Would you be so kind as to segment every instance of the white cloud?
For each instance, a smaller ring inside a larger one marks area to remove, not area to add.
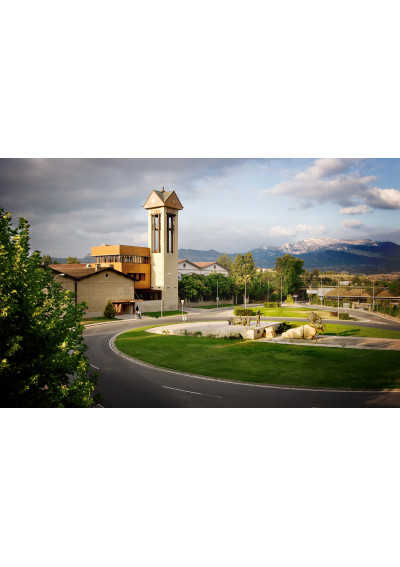
[[[346,228],[357,229],[364,227],[364,225],[361,221],[357,220],[347,220],[341,222],[341,225]]]
[[[317,225],[313,225],[297,224],[291,227],[278,226],[274,226],[269,229],[269,236],[273,237],[280,236],[289,236],[310,235],[322,235],[328,232],[327,228],[323,224]]]
[[[373,187],[366,191],[366,202],[370,205],[377,208],[384,209],[400,209],[400,191],[395,189],[381,189],[377,187]]]
[[[357,206],[356,206],[341,208],[340,211],[341,214],[350,215],[362,214],[366,213],[370,213],[373,211],[372,210],[369,206],[365,205],[359,205]]]
[[[363,160],[343,159],[317,159],[312,166],[297,174],[291,179],[280,183],[269,189],[260,192],[267,195],[286,196],[308,203],[324,203],[331,202],[341,204],[341,214],[355,214],[371,212],[370,207],[382,209],[395,209],[400,208],[400,191],[396,189],[383,189],[370,184],[377,181],[376,176],[372,175],[363,176],[358,169],[363,164]],[[358,206],[354,203],[361,199],[364,203]]]

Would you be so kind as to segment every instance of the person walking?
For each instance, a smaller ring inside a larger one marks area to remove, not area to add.
[[[139,318],[138,314],[139,312],[139,308],[137,304],[136,307],[136,318]]]

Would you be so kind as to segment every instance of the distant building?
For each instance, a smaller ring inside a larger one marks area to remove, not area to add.
[[[216,274],[220,274],[228,277],[229,273],[228,270],[216,262],[193,262],[186,260],[178,260],[178,277],[181,279],[182,275],[191,274],[201,274],[205,275]]]

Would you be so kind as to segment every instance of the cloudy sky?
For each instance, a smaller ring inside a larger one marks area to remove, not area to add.
[[[242,252],[264,245],[278,246],[285,243],[312,237],[389,240],[400,244],[400,159],[288,159],[0,159],[0,206],[13,214],[13,218],[27,217],[31,225],[31,247],[54,256],[85,256],[93,246],[105,243],[133,244],[147,246],[147,212],[141,207],[153,189],[175,190],[185,208],[180,213],[179,248],[214,249],[223,252]]]

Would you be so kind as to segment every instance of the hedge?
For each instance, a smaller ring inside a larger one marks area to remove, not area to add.
[[[254,316],[255,314],[253,310],[251,309],[247,309],[236,307],[234,310],[234,315],[237,316]]]
[[[267,308],[273,308],[275,309],[280,307],[280,303],[278,302],[266,302],[265,304],[264,302],[264,307]]]

